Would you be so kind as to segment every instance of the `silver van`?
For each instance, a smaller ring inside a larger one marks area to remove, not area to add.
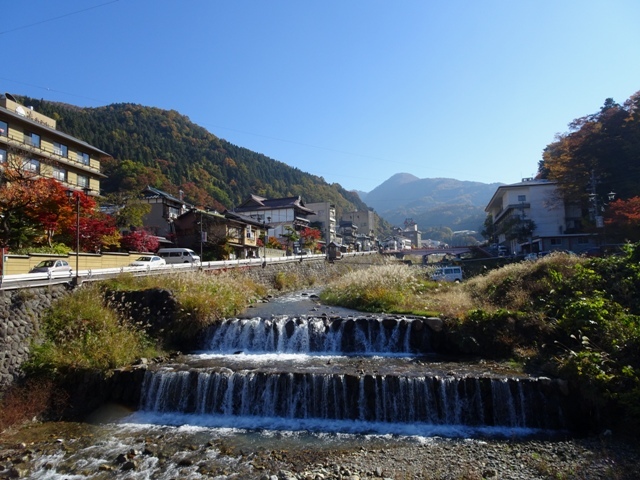
[[[459,282],[463,280],[462,267],[452,266],[450,267],[440,267],[435,270],[432,274],[430,278],[435,281],[440,281]]]
[[[200,258],[193,250],[186,248],[162,248],[158,250],[157,255],[164,259],[167,264],[183,264],[181,263],[200,264]]]

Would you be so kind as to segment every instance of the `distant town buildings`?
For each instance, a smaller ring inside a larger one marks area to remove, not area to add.
[[[315,203],[310,203],[306,204],[306,207],[315,212],[307,217],[310,222],[310,226],[319,229],[322,233],[322,243],[326,245],[337,240],[338,237],[336,221],[336,209],[335,205],[329,202],[319,202]]]

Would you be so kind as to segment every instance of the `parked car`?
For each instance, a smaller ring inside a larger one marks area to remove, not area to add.
[[[463,273],[461,267],[444,267],[440,268],[437,268],[433,273],[430,278],[435,281],[440,281],[459,282],[463,280]]]
[[[67,273],[71,273],[72,269],[67,261],[58,259],[48,259],[40,262],[28,272],[30,273],[56,273],[60,272]]]
[[[162,248],[158,250],[157,254],[164,259],[167,264],[180,264],[184,263],[199,264],[201,260],[199,255],[196,254],[193,250],[186,248]]]
[[[130,266],[134,266],[137,267],[141,266],[145,266],[149,268],[154,268],[166,265],[166,263],[164,259],[158,256],[152,255],[145,255],[141,256],[134,261],[130,263]]]
[[[524,260],[531,260],[529,261],[537,260],[538,258],[538,253],[536,252],[531,252],[533,253],[529,253],[524,256]]]

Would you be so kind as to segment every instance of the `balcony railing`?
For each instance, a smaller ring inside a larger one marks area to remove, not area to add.
[[[24,137],[23,139],[19,139],[12,135],[2,135],[0,138],[0,142],[6,142],[7,145],[12,146],[20,150],[26,151],[37,155],[55,160],[61,163],[88,171],[98,175],[103,176],[100,172],[100,169],[83,162],[79,156],[77,161],[63,155],[62,149],[51,147],[44,147],[41,141],[39,146],[33,145],[31,137]]]

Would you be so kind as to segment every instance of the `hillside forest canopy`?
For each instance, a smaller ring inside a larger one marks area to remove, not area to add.
[[[177,112],[133,104],[116,104],[95,108],[84,108],[25,97],[18,97],[23,104],[32,106],[41,113],[55,119],[59,130],[81,139],[110,154],[113,158],[103,163],[103,173],[109,177],[102,183],[102,193],[106,195],[125,192],[136,195],[149,185],[176,196],[182,191],[186,200],[195,205],[220,210],[231,209],[253,194],[269,198],[301,196],[305,203],[327,201],[335,204],[338,212],[369,209],[355,192],[346,191],[340,184],[329,184],[321,177],[307,173],[261,154],[232,144],[215,136]]]

